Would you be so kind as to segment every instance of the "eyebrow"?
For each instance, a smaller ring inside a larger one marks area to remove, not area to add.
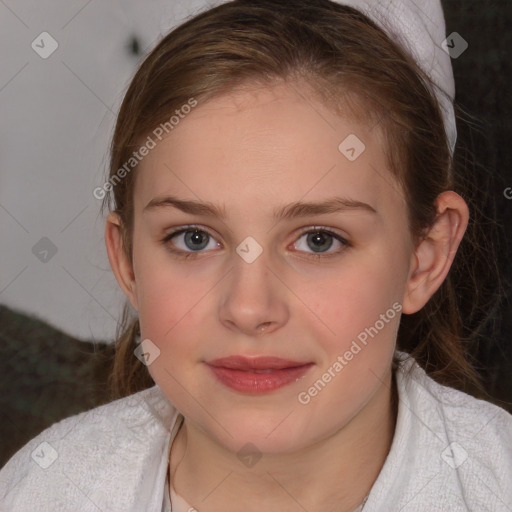
[[[370,213],[377,214],[377,211],[370,205],[360,201],[347,198],[338,197],[334,197],[318,203],[308,202],[295,202],[284,206],[274,210],[274,218],[278,220],[287,220],[298,217],[302,217],[357,210],[365,211]],[[144,208],[143,213],[152,210],[171,207],[178,209],[188,214],[197,215],[218,217],[225,220],[227,216],[225,206],[218,206],[209,202],[200,202],[192,200],[182,200],[172,195],[168,195],[164,197],[157,197],[151,200]]]

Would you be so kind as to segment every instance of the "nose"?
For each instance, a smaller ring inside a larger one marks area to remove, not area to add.
[[[253,263],[248,263],[242,259],[236,262],[231,274],[225,282],[219,305],[219,319],[226,328],[243,333],[249,336],[256,336],[263,333],[271,333],[285,325],[289,319],[288,291],[281,281],[285,279],[276,277],[275,271],[268,266],[268,262],[263,253]]]

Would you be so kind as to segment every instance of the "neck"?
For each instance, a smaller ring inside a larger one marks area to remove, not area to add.
[[[243,470],[235,454],[219,445],[204,433],[185,420],[173,442],[170,469],[171,480],[176,493],[180,495],[192,506],[203,512],[233,512],[241,510],[252,512],[263,508],[269,512],[286,510],[292,512],[335,510],[339,512],[353,512],[364,500],[378,476],[391,446],[395,429],[398,403],[395,379],[390,371],[386,380],[366,405],[344,426],[329,437],[298,451],[285,454],[265,454],[255,466]]]

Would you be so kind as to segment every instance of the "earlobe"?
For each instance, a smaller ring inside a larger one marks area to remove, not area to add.
[[[466,229],[469,217],[468,207],[462,197],[452,191],[446,191],[438,196],[436,200],[437,216],[435,223],[425,235],[415,249],[411,260],[410,273],[405,292],[403,303],[403,313],[410,314],[419,311],[439,288],[448,274]]]
[[[138,310],[137,302],[137,298],[134,273],[132,266],[125,252],[121,230],[121,220],[117,214],[111,212],[106,219],[105,232],[105,243],[110,264],[117,281],[119,285],[135,309]]]

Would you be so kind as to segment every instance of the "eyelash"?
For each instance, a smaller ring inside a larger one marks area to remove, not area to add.
[[[174,237],[185,232],[196,230],[206,234],[215,239],[214,235],[207,230],[197,225],[189,225],[180,227],[166,235],[160,242],[165,245],[170,252],[179,257],[185,259],[192,258],[194,259],[205,251],[188,252],[171,248],[168,243]],[[316,226],[312,229],[306,230],[300,233],[297,240],[303,236],[308,234],[325,233],[332,236],[342,244],[344,248],[338,250],[330,253],[321,253],[317,254],[307,253],[309,258],[316,260],[318,260],[340,255],[346,248],[352,245],[345,239],[336,233],[323,226]]]

